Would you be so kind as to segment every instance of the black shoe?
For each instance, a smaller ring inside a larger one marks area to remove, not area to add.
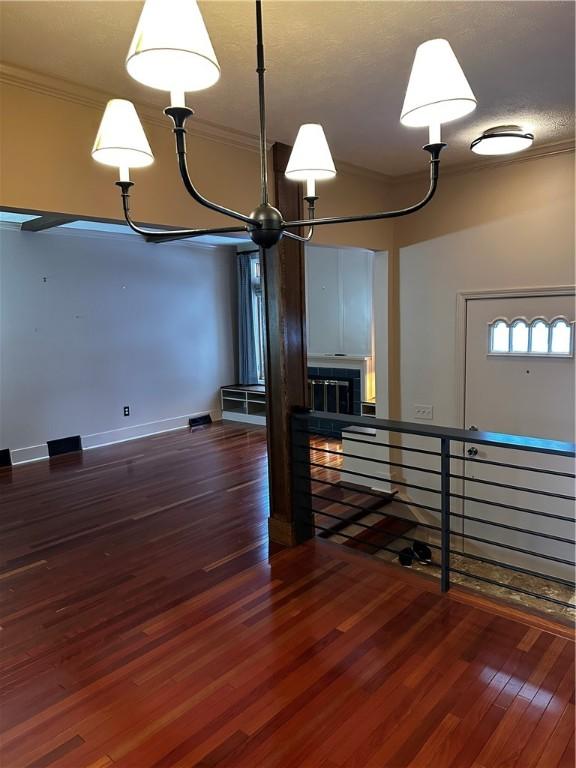
[[[415,541],[412,548],[415,555],[418,559],[420,563],[429,565],[432,564],[432,553],[430,548],[425,544],[421,542]]]
[[[404,567],[411,567],[414,559],[414,551],[410,548],[406,548],[398,553],[398,557],[400,564]]]

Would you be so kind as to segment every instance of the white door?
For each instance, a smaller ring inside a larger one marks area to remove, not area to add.
[[[465,427],[481,430],[574,442],[575,395],[574,390],[574,295],[559,295],[468,299],[466,305]],[[546,574],[572,579],[574,569],[561,561],[574,561],[574,547],[569,543],[538,537],[528,532],[535,531],[566,539],[574,539],[574,501],[553,495],[574,496],[574,479],[560,474],[551,475],[525,469],[496,466],[482,462],[503,463],[570,474],[574,472],[574,460],[524,451],[470,445],[463,446],[468,461],[457,463],[464,466],[464,495],[493,502],[489,504],[466,500],[464,504],[464,533],[508,545],[516,549],[507,549],[475,540],[463,540],[462,545],[466,551]],[[474,481],[482,480],[516,486],[513,490]],[[556,560],[530,556],[520,550],[542,553]],[[515,507],[543,512],[548,518],[522,511]],[[487,522],[495,521],[511,527],[499,529]],[[525,492],[524,488],[537,489],[537,494]]]

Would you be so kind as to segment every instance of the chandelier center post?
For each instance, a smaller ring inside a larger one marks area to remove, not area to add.
[[[248,229],[253,242],[259,246],[265,248],[269,248],[275,245],[279,242],[283,235],[284,224],[282,215],[279,210],[268,203],[260,204],[249,216],[255,221],[255,225],[249,225]]]

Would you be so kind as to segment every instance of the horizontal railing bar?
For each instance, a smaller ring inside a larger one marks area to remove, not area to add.
[[[378,531],[374,525],[358,522],[353,520],[349,521],[337,515],[305,505],[300,508],[313,512],[317,515],[323,515],[347,524],[349,526],[355,525],[368,530],[374,531],[374,535],[392,536],[396,539],[405,539],[408,541],[416,542],[422,540],[403,534],[397,534],[384,531]],[[434,544],[430,544],[431,548],[440,549],[441,547]],[[333,531],[334,535],[340,535],[340,531]],[[400,520],[404,518],[396,518]]]
[[[576,582],[572,582],[561,577],[556,577],[536,571],[490,559],[468,553],[451,548],[451,554],[457,555],[466,558],[496,566],[498,567],[532,576],[556,583],[560,583],[571,588],[576,588]]]
[[[375,550],[382,550],[390,552],[396,555],[398,555],[401,550],[397,550],[383,545],[378,545],[370,543],[371,542],[358,541],[357,537],[353,536],[337,531],[314,524],[314,528],[331,534],[335,536],[341,536],[357,543],[363,546],[368,546]],[[439,564],[431,562],[428,567],[439,567]],[[428,545],[436,549],[441,548],[436,545]],[[409,538],[402,535],[397,538],[403,538],[410,540]],[[416,538],[411,540],[416,541]]]
[[[300,479],[308,480],[341,489],[346,488],[339,482],[335,482],[318,478],[310,475],[296,474],[294,475]],[[362,486],[358,486],[358,492],[360,493],[372,496],[375,498],[383,499],[382,494],[387,492],[380,492],[370,489],[366,489]],[[394,497],[395,501],[396,497]]]
[[[422,437],[443,438],[457,442],[463,442],[481,445],[490,445],[517,450],[572,457],[576,456],[576,447],[573,443],[500,433],[465,430],[447,427],[427,426],[418,423],[388,420],[372,417],[360,417],[352,415],[334,414],[327,416],[325,412],[293,412],[293,419],[298,423],[308,423],[311,419],[345,425],[344,429],[350,426],[357,426],[403,434],[411,434]]]
[[[404,504],[436,513],[441,514],[441,509],[404,500],[395,495],[393,501],[396,503]],[[333,482],[315,477],[299,474],[294,475],[302,480],[309,480],[331,486],[332,487],[343,488],[344,486],[337,482]],[[357,491],[359,492],[376,497],[381,499],[381,494],[386,492],[378,492],[363,487]]]
[[[442,514],[442,509],[434,507],[417,503],[412,501],[408,501],[397,496],[394,497],[394,502],[421,509],[435,513]]]
[[[475,522],[495,527],[535,536],[555,541],[572,545],[576,545],[576,541],[566,538],[522,528],[469,515],[452,512],[451,511],[450,516],[455,517],[467,522]]]
[[[368,474],[341,468],[342,467],[331,467],[330,465],[320,464],[310,461],[306,462],[304,461],[296,460],[292,463],[297,463],[305,466],[309,466],[321,468],[333,471],[341,472],[347,475],[352,475],[369,479],[376,480],[380,482],[393,482],[381,477],[373,476]],[[394,485],[399,485],[406,487],[433,493],[440,494],[440,490],[430,488],[414,484],[407,483],[394,479]]]
[[[391,443],[376,442],[349,437],[345,437],[349,442],[353,442],[363,444],[380,447],[385,447],[399,450],[440,457],[440,453],[439,452],[393,444]],[[316,428],[312,427],[312,431],[294,429],[296,434],[301,434],[310,436],[314,436],[316,433]],[[333,437],[333,434],[329,432],[323,432],[320,434],[324,434],[329,437]],[[365,417],[371,419],[372,417]]]
[[[424,527],[437,531],[441,530],[440,526],[436,526],[431,524],[422,523],[416,520],[412,520],[383,510],[374,509],[366,509],[366,508],[351,502],[337,500],[312,492],[307,495],[320,499],[361,511],[366,512],[366,515],[372,514],[376,514],[383,517],[388,517],[413,523],[415,526]],[[297,498],[298,493],[294,494]]]
[[[354,450],[350,443],[413,453],[418,461],[417,455],[440,457],[441,452],[397,444],[394,433],[423,439],[409,442],[426,443],[425,439],[442,441],[443,447],[451,460],[557,477],[576,478],[576,474],[558,469],[547,469],[510,462],[473,458],[448,451],[451,443],[493,446],[513,450],[565,457],[575,457],[575,445],[571,443],[514,435],[463,430],[350,415],[308,411],[293,414],[292,423],[295,443],[309,455],[295,460],[294,475],[310,481],[309,489],[295,492],[298,508],[309,511],[314,519],[314,529],[330,537],[342,536],[341,541],[353,542],[368,553],[389,552],[396,558],[402,548],[420,540],[407,534],[386,531],[383,522],[388,516],[392,521],[404,520],[410,533],[419,534],[418,528],[441,531],[441,526],[410,519],[388,511],[388,492],[362,488],[361,483],[409,489],[423,493],[441,494],[441,489],[370,474],[369,467],[359,466],[363,471],[342,467],[344,459],[369,462],[379,472],[378,463],[384,468],[403,470],[404,474],[421,471],[429,476],[441,475],[434,462],[422,460],[426,467],[403,463],[406,454],[394,453],[386,458],[378,458],[373,455],[364,456],[341,451],[343,440],[348,440],[346,447]],[[476,554],[450,549],[454,556],[505,570],[573,590],[576,584],[568,578],[556,577],[538,570],[546,561],[575,568],[576,564],[568,559],[454,530],[453,537],[463,542],[478,542],[484,545],[523,554],[528,565],[536,564],[536,570]],[[482,486],[568,502],[576,502],[576,497],[571,494],[503,482],[504,475],[492,481],[483,477],[465,477],[469,464],[461,464],[448,474],[455,481],[477,483],[477,490],[482,490]],[[573,604],[546,594],[543,583],[535,586],[543,595],[524,587],[497,581],[498,577],[508,578],[504,573],[493,578],[471,573],[463,562],[461,568],[449,567],[450,571],[466,580],[471,579],[568,608],[575,608]],[[486,506],[481,513],[489,515],[489,509],[506,510],[574,524],[572,516],[523,507],[451,491],[448,498]],[[454,511],[450,515],[456,520],[527,535],[573,547],[576,543],[573,539]],[[411,508],[421,509],[440,515],[443,510],[396,497],[392,500]],[[325,490],[330,487],[348,491],[350,501],[325,495]],[[315,505],[315,499],[327,508],[318,509],[313,506],[301,506],[299,502]],[[364,493],[370,496],[365,504],[374,504],[375,509],[366,508],[362,503]],[[429,547],[442,553],[442,546],[426,542]],[[333,463],[325,463],[312,451],[317,451]],[[330,523],[331,527],[318,525],[321,516]],[[389,438],[392,442],[381,442],[381,436]],[[307,470],[301,475],[297,464]],[[343,533],[354,529],[355,535]],[[352,426],[365,428],[353,431]],[[558,547],[548,545],[552,552]],[[311,419],[319,426],[312,427]],[[316,468],[320,477],[314,477]],[[493,513],[496,518],[504,515]],[[334,510],[333,505],[343,508]],[[343,483],[344,477],[350,484]]]
[[[521,507],[504,503],[505,502],[496,502],[489,500],[471,496],[454,493],[450,493],[451,497],[499,508],[504,509],[508,509],[528,514],[532,514],[543,518],[558,519],[563,521],[572,523],[574,522],[574,518],[553,513],[547,513],[536,510]]]
[[[389,547],[372,544],[368,542],[359,542],[356,537],[343,533],[335,531],[329,528],[325,528],[314,523],[314,529],[330,533],[335,536],[341,536],[347,539],[352,540],[361,545],[370,547],[376,551],[382,550],[390,552],[398,556],[400,550],[396,550]]]
[[[534,597],[538,599],[549,600],[567,608],[573,608],[574,606],[570,604],[554,598],[547,598],[546,596],[517,587],[482,576],[478,576],[451,566],[449,570],[453,573],[458,573],[470,579],[475,579],[499,586]],[[401,550],[393,549],[391,547],[381,546],[369,542],[359,541],[357,537],[339,531],[335,531],[330,528],[325,528],[315,522],[314,527],[315,529],[351,540],[375,550],[382,550],[398,555]],[[427,546],[433,549],[442,549],[438,545],[427,542]],[[522,569],[524,573],[542,576],[544,578],[547,578],[541,574]],[[418,541],[407,536],[402,535],[398,537],[410,541]],[[334,516],[312,509],[310,511],[325,515],[327,517],[333,517]],[[465,553],[452,550],[454,554],[460,555],[464,557],[469,557]],[[438,568],[440,564],[432,562],[430,566]],[[565,583],[563,580],[555,579],[550,579],[558,582]],[[487,560],[486,562],[493,562],[498,565],[503,565],[495,561],[491,561]],[[356,525],[359,523],[350,523]],[[482,559],[480,558],[471,558],[474,559]],[[336,517],[334,519],[342,519]]]
[[[436,475],[440,475],[441,471],[422,468],[416,466],[387,461],[382,459],[362,456],[346,453],[342,451],[332,451],[328,449],[324,449],[313,446],[310,446],[310,452],[315,451],[330,454],[337,455],[343,458],[350,458],[373,462],[412,470]]]
[[[572,479],[576,479],[576,474],[573,473],[527,466],[510,463],[492,461],[484,459],[479,459],[475,457],[459,456],[455,454],[450,454],[451,459],[469,462],[476,464],[488,465],[533,472],[556,476],[564,477]]]
[[[547,595],[535,593],[529,590],[514,586],[491,579],[490,578],[477,575],[451,567],[450,569],[451,573],[457,573],[469,578],[474,579],[495,585],[516,592],[524,594],[569,608],[575,608],[575,606],[569,603],[547,596]]]
[[[453,535],[472,541],[476,541],[498,547],[517,552],[542,559],[567,565],[572,567],[576,567],[576,563],[563,558],[559,558],[554,556],[536,552],[500,542],[497,542],[470,534],[465,534],[458,532]]]
[[[450,476],[455,479],[506,489],[521,492],[531,493],[548,497],[571,501],[576,501],[576,497],[571,495],[561,494],[547,491],[508,484],[479,478],[469,477],[465,475],[451,473]]]

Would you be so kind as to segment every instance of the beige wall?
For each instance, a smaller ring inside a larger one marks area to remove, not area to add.
[[[566,198],[574,195],[574,152],[563,153],[515,159],[495,165],[488,158],[485,163],[467,171],[449,171],[441,175],[438,190],[432,202],[417,214],[396,221],[395,232],[396,244],[400,247],[420,242],[523,213],[538,215],[543,211],[563,203]],[[394,187],[394,200],[399,205],[405,205],[420,198],[427,187],[427,178],[399,182]],[[566,238],[573,229],[573,221],[569,217],[563,222],[562,236]]]
[[[381,301],[389,300],[389,330],[390,412],[392,417],[413,420],[412,407],[414,403],[433,403],[438,423],[457,426],[454,353],[457,291],[566,285],[574,283],[574,153],[568,152],[475,169],[445,174],[440,183],[438,194],[425,210],[396,222],[390,261],[390,288]],[[427,180],[401,182],[396,188],[396,204],[403,205],[419,198]]]
[[[90,153],[107,95],[4,66],[0,80],[1,129],[0,134],[0,207],[7,207],[75,214],[80,216],[121,219],[119,191],[114,185],[116,171],[93,162]],[[131,211],[136,220],[152,224],[182,227],[209,226],[227,226],[231,221],[196,204],[187,196],[178,177],[173,139],[168,121],[159,110],[138,107],[156,160],[152,167],[132,172],[136,185],[132,192]],[[239,145],[233,134],[232,144],[190,133],[188,159],[195,184],[205,196],[231,208],[249,213],[259,199],[259,160],[255,147]],[[335,181],[318,186],[321,196],[317,211],[321,217],[381,209],[387,205],[387,190],[384,177],[343,168]],[[361,246],[377,250],[387,247],[391,227],[386,223],[319,228],[314,241],[326,244]]]

